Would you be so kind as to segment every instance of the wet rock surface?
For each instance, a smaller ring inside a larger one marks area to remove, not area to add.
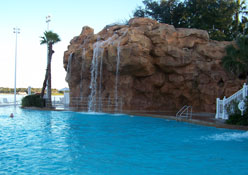
[[[100,98],[100,102],[110,104],[110,98],[115,104],[116,100],[121,101],[122,109],[129,111],[177,111],[184,105],[189,105],[193,106],[193,111],[198,112],[215,112],[215,105],[217,97],[229,96],[241,88],[244,81],[239,80],[224,71],[220,64],[221,60],[225,53],[225,47],[231,42],[220,42],[210,40],[207,32],[202,30],[175,28],[171,25],[158,23],[153,20],[145,18],[135,18],[130,20],[128,25],[110,26],[106,26],[99,34],[94,34],[94,30],[89,27],[83,27],[81,34],[71,40],[70,44],[64,54],[64,68],[67,70],[70,54],[71,56],[70,75],[68,81],[71,93],[71,106],[81,105],[88,109],[87,102],[89,97],[94,97],[96,101]],[[93,64],[98,66],[94,70],[96,88],[94,93],[92,94],[92,67]],[[97,108],[107,108],[97,102]],[[95,55],[95,63],[92,62]]]

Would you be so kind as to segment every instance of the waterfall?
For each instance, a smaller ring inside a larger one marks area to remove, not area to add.
[[[88,111],[91,112],[95,112],[96,110],[101,111],[102,109],[102,74],[103,60],[104,48],[102,48],[105,44],[109,44],[115,40],[115,39],[119,36],[115,34],[104,41],[100,41],[98,40],[93,46],[93,55],[91,67],[91,80],[90,85],[89,87],[91,92],[90,93],[88,103]],[[98,79],[98,68],[99,70],[99,82]],[[99,89],[98,86],[98,82],[99,84]]]
[[[68,84],[71,77],[71,62],[73,57],[73,53],[70,53],[68,60],[67,68],[67,72],[66,77],[65,79]]]
[[[83,96],[82,98],[83,83],[82,84],[83,76],[83,70],[84,66],[85,54],[86,51],[84,47],[83,49],[82,56],[81,68],[81,72],[80,87],[80,99],[82,102],[83,98],[82,100]]]
[[[98,92],[99,96],[99,110],[97,111],[102,111],[102,93],[101,95],[102,87],[102,67],[103,57],[104,49],[101,49],[101,53],[100,57],[101,55],[100,66],[100,74],[99,89],[99,94]]]
[[[120,53],[121,49],[120,46],[120,42],[118,42],[117,50],[116,65],[116,73],[115,88],[115,109],[116,113],[118,109],[118,86],[119,72],[120,57]]]
[[[96,111],[97,99],[97,84],[98,72],[99,56],[100,56],[104,55],[102,53],[104,49],[101,48],[102,44],[101,45],[101,41],[98,41],[94,44],[93,55],[91,67],[91,80],[90,87],[89,87],[91,91],[89,98],[88,107],[88,111],[91,112]],[[100,78],[101,76],[101,69],[100,71]]]

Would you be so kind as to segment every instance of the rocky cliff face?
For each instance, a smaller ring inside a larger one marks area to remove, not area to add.
[[[85,109],[96,110],[108,110],[122,106],[123,110],[176,111],[184,105],[193,105],[193,111],[210,112],[215,112],[215,108],[216,98],[230,95],[240,89],[243,82],[227,74],[220,65],[221,59],[225,53],[225,48],[230,42],[219,42],[210,40],[206,31],[194,29],[175,28],[171,25],[158,23],[153,20],[145,18],[134,18],[129,21],[128,25],[118,26],[108,26],[96,35],[91,27],[83,27],[82,33],[78,36],[72,39],[68,48],[64,55],[64,66],[67,71],[67,79],[71,92],[71,106],[78,106]]]

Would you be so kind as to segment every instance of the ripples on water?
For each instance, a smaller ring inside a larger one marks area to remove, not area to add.
[[[18,108],[2,107],[0,110],[0,174],[6,174],[10,175],[19,174],[66,174],[86,174],[90,175],[101,174],[107,175],[126,174],[170,174],[179,175],[183,174],[198,175],[210,175],[208,174],[229,175],[248,175],[248,170],[247,166],[248,158],[248,132],[207,127],[156,118],[130,116],[121,114],[117,115],[109,115],[102,113],[65,112],[45,111],[22,110]],[[13,119],[8,116],[12,112],[15,114]]]

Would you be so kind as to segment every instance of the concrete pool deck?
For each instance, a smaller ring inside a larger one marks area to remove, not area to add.
[[[142,112],[136,111],[138,112],[127,111],[129,112],[123,112],[123,114],[133,115],[138,116],[150,117],[161,118],[166,119],[175,120],[179,122],[186,122],[201,125],[219,128],[233,129],[236,130],[243,130],[248,131],[248,126],[244,126],[236,125],[225,124],[225,120],[219,119],[215,119],[215,114],[211,113],[193,113],[192,118],[193,119],[183,118],[179,118],[172,114],[165,113],[161,112],[147,112],[149,111]],[[74,110],[67,108],[60,108],[56,109],[56,108],[51,109],[47,108],[27,107],[23,108],[25,109],[42,110],[62,111],[77,111],[79,110]]]
[[[148,117],[153,117],[166,119],[175,120],[181,122],[186,122],[201,125],[213,127],[220,128],[232,129],[239,130],[244,130],[248,131],[248,126],[234,125],[227,124],[226,125],[225,120],[219,119],[215,119],[215,118],[214,114],[210,114],[204,113],[204,115],[197,114],[193,114],[192,119],[184,118],[185,117],[179,118],[173,115],[167,115],[156,113],[140,113],[136,112],[134,113],[131,112],[126,114],[132,115]]]

